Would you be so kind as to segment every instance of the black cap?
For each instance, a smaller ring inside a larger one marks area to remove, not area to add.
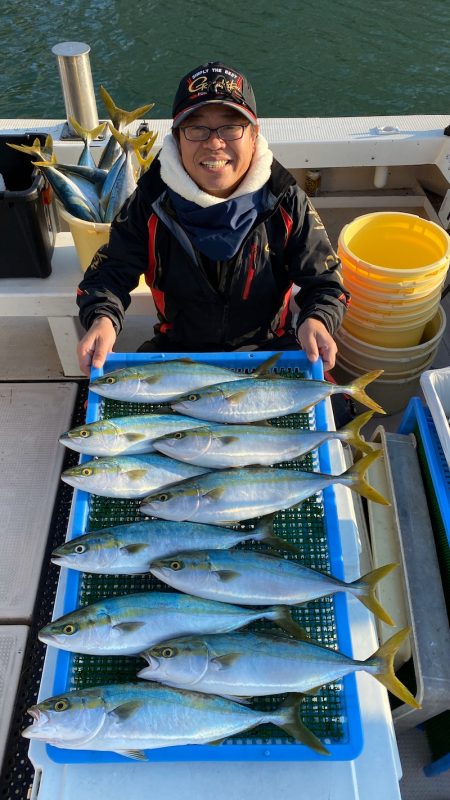
[[[198,108],[204,105],[212,103],[218,103],[230,106],[246,117],[254,124],[257,120],[256,103],[252,87],[247,79],[237,70],[220,62],[209,62],[192,70],[181,80],[174,100],[172,112],[174,128],[178,127],[182,121]]]

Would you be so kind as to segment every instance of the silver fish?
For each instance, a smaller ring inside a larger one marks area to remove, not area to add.
[[[373,412],[366,412],[355,419],[340,431],[326,431],[304,430],[271,426],[243,425],[222,425],[210,423],[200,427],[169,432],[153,441],[154,449],[168,456],[189,463],[212,468],[243,467],[251,465],[270,465],[299,458],[329,440],[336,439],[348,443],[364,452],[371,452],[373,448],[361,438],[360,429],[372,416]]]
[[[78,159],[78,165],[93,168],[97,168],[90,150],[90,146],[91,142],[104,133],[107,123],[102,123],[98,126],[92,129],[87,129],[81,126],[74,117],[69,115],[68,120],[70,124],[78,135],[84,142],[84,147]]]
[[[257,620],[265,619],[275,623],[293,635],[302,638],[305,634],[290,615],[288,608],[284,606],[256,609],[242,608],[237,605],[205,600],[185,594],[157,592],[153,591],[105,599],[71,612],[49,623],[39,631],[39,639],[45,643],[67,651],[95,655],[136,655],[166,639],[192,634],[223,633],[237,629]]]
[[[153,132],[146,132],[138,137],[130,137],[117,131],[113,126],[109,125],[111,132],[123,148],[125,153],[125,159],[117,172],[114,183],[110,188],[108,184],[109,195],[105,197],[105,186],[101,196],[101,206],[104,210],[103,219],[106,222],[111,222],[115,217],[125,202],[132,194],[135,190],[137,185],[133,160],[132,156],[138,149],[148,142],[153,136]]]
[[[65,482],[74,487],[100,496],[132,499],[145,497],[149,491],[169,485],[205,472],[204,468],[196,467],[166,457],[155,453],[151,453],[147,455],[103,457],[89,461],[68,469],[62,473],[61,479]]]
[[[173,639],[162,643],[142,653],[149,665],[138,673],[140,677],[174,687],[227,696],[248,697],[271,695],[289,692],[305,693],[358,671],[364,671],[372,675],[402,701],[416,707],[420,706],[411,694],[395,676],[392,663],[396,653],[410,633],[410,629],[406,628],[397,632],[371,656],[364,660],[356,660],[338,651],[317,644],[309,640],[299,641],[281,634],[244,632]]]
[[[231,370],[195,361],[188,358],[161,360],[112,371],[105,374],[93,380],[89,386],[92,391],[107,398],[131,402],[154,403],[164,403],[180,396],[187,391],[219,382],[242,380],[242,376]],[[256,369],[257,374],[261,374],[275,363],[280,354],[275,354]]]
[[[143,682],[132,684],[117,684],[73,691],[53,697],[30,708],[28,712],[33,719],[33,723],[21,733],[25,738],[41,740],[62,748],[118,752],[133,759],[146,760],[144,750],[188,744],[205,744],[229,737],[264,723],[273,723],[284,730],[297,741],[305,744],[323,754],[328,754],[327,748],[302,724],[299,715],[299,707],[303,698],[294,695],[273,711],[258,711],[227,699],[183,691]]]
[[[121,454],[133,455],[154,452],[153,441],[167,433],[192,428],[198,425],[199,421],[192,418],[174,414],[161,415],[157,414],[144,414],[129,416],[108,418],[79,426],[61,435],[60,443],[80,453],[95,456],[109,456]]]
[[[292,469],[261,467],[234,468],[216,471],[174,485],[160,492],[156,491],[144,498],[140,508],[142,513],[166,519],[193,521],[218,524],[225,524],[250,519],[294,506],[329,486],[337,483],[348,487],[369,499],[384,505],[389,505],[388,501],[365,481],[365,474],[370,465],[381,456],[381,451],[374,451],[357,462],[342,474],[336,476],[315,472],[304,472]]]
[[[286,550],[298,552],[291,544],[274,535],[272,516],[264,519],[251,531],[237,530],[216,526],[155,520],[121,525],[99,530],[71,539],[54,550],[52,554],[52,562],[58,565],[86,572],[100,574],[140,574],[148,572],[150,564],[154,560],[183,550],[214,549],[228,549],[243,542],[257,541]]]
[[[173,588],[207,599],[252,606],[273,604],[298,605],[342,591],[352,594],[387,624],[394,625],[393,621],[375,598],[374,589],[379,581],[399,565],[395,564],[385,565],[350,583],[342,581],[330,575],[314,570],[295,561],[253,551],[229,550],[204,551],[179,553],[163,559],[158,559],[150,564],[150,572]]]
[[[346,393],[374,411],[385,413],[381,407],[366,394],[364,388],[382,374],[382,370],[368,373],[359,377],[349,384],[342,386],[325,381],[285,378],[275,375],[250,376],[232,385],[220,384],[192,391],[179,398],[170,405],[175,411],[214,422],[245,423],[260,421],[306,410],[325,398],[338,393]]]

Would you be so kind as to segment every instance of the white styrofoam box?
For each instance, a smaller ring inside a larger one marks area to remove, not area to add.
[[[450,367],[445,368],[425,371],[422,375],[420,379],[421,386],[436,428],[447,462],[450,468],[450,426],[449,422],[450,416]]]

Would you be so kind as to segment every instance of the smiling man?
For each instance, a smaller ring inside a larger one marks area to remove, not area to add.
[[[259,129],[253,87],[240,72],[220,62],[210,62],[193,70],[181,80],[173,105],[173,126],[160,152],[112,224],[109,243],[97,253],[78,290],[79,317],[87,332],[79,344],[78,353],[81,369],[89,375],[91,365],[102,366],[121,329],[131,293],[143,273],[152,292],[159,319],[152,338],[139,349],[148,352],[231,351],[239,348],[277,350],[302,347],[313,362],[321,354],[325,369],[333,368],[337,349],[332,336],[341,323],[349,298],[341,284],[339,261],[330,244],[318,214],[291,174],[276,161]],[[292,315],[293,293],[299,312]]]

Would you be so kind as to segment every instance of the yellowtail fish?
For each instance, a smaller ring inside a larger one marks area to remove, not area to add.
[[[346,471],[337,476],[315,472],[307,472],[291,469],[260,467],[235,468],[210,472],[199,477],[183,481],[159,492],[155,491],[143,499],[140,508],[142,513],[166,519],[185,520],[217,524],[228,524],[261,516],[297,505],[314,494],[334,484],[340,484],[375,502],[388,506],[390,502],[364,480],[366,471],[381,455],[381,451],[374,451],[357,462]]]
[[[340,431],[326,431],[304,430],[263,425],[222,425],[211,423],[196,428],[187,426],[185,430],[172,430],[153,441],[154,449],[168,456],[189,463],[212,468],[243,467],[251,465],[270,465],[299,458],[329,440],[336,439],[345,442],[366,453],[371,452],[373,447],[360,436],[360,429],[373,416],[373,412],[366,412],[355,419]]]
[[[317,644],[309,640],[299,641],[281,634],[244,632],[173,639],[162,643],[142,653],[149,665],[138,673],[140,677],[174,687],[227,696],[250,697],[294,692],[305,693],[358,671],[364,671],[372,675],[400,700],[416,708],[420,706],[409,691],[394,675],[393,664],[395,655],[411,631],[408,627],[397,632],[371,656],[364,660],[356,660],[338,651]]]
[[[174,414],[143,414],[120,417],[113,417],[78,426],[62,435],[59,439],[60,443],[71,449],[84,454],[95,456],[111,456],[121,454],[133,455],[154,452],[153,441],[167,433],[196,427],[200,422],[192,418]]]
[[[227,369],[183,358],[152,362],[112,371],[105,374],[93,380],[89,386],[92,391],[107,398],[131,402],[154,403],[164,403],[177,397],[192,389],[196,389],[220,382],[238,381],[242,379],[242,375]],[[255,374],[262,374],[273,366],[282,354],[277,353],[258,367]]]
[[[154,519],[147,521],[122,525],[99,530],[74,538],[55,549],[52,554],[52,562],[58,565],[86,572],[100,574],[140,574],[148,572],[150,563],[156,559],[188,549],[228,549],[244,542],[257,541],[281,549],[299,553],[295,547],[274,534],[273,527],[273,518],[270,516],[262,520],[252,531],[186,522],[181,523]]]
[[[187,478],[204,473],[205,469],[180,462],[155,453],[151,453],[147,455],[100,457],[68,469],[62,473],[61,478],[64,482],[74,487],[100,496],[133,499],[145,497],[150,490],[163,487]]]
[[[234,550],[230,551],[211,551],[204,551],[179,553],[163,559],[158,559],[150,564],[151,573],[172,587],[202,598],[251,606],[272,604],[299,605],[341,591],[348,592],[357,598],[377,616],[389,625],[394,625],[393,621],[376,599],[374,590],[378,582],[399,565],[391,564],[378,568],[354,581],[349,583],[305,566],[295,561],[253,551]]]
[[[105,181],[100,198],[100,207],[102,211],[102,218],[104,222],[111,222],[115,217],[122,206],[135,190],[137,184],[132,154],[151,140],[153,144],[157,136],[150,132],[145,132],[138,137],[132,137],[118,132],[113,126],[109,125],[111,132],[123,149],[125,153],[125,158],[117,172],[113,182]],[[115,169],[113,165],[111,172]]]
[[[104,133],[107,123],[102,123],[98,126],[92,129],[87,129],[81,126],[74,117],[69,115],[68,120],[70,124],[78,135],[84,142],[84,147],[78,160],[78,165],[93,168],[97,167],[90,151],[90,146],[91,142]]]
[[[30,708],[28,712],[34,722],[21,733],[25,738],[41,740],[60,748],[118,752],[132,759],[147,760],[144,751],[164,747],[192,744],[208,744],[254,728],[260,724],[271,723],[281,728],[297,741],[323,754],[330,754],[315,735],[304,726],[299,717],[299,708],[303,697],[291,696],[274,711],[258,711],[228,699],[141,682],[133,684],[117,684],[73,691],[53,697]]]
[[[365,393],[365,387],[381,375],[384,370],[379,370],[362,375],[349,384],[342,386],[325,381],[284,378],[277,375],[250,376],[229,386],[222,383],[187,393],[173,402],[171,406],[175,411],[214,422],[243,423],[260,421],[306,410],[327,397],[340,393],[348,394],[369,408],[380,413],[385,413],[381,407]]]
[[[154,103],[148,104],[137,108],[132,111],[125,111],[117,106],[110,95],[105,88],[101,85],[100,90],[101,97],[114,127],[120,132],[124,131],[133,121],[143,118],[147,112],[153,108]],[[116,139],[111,135],[102,153],[99,164],[100,167],[109,170],[112,168],[122,151],[120,146]]]
[[[73,611],[46,625],[39,631],[39,639],[45,643],[67,651],[95,655],[136,655],[166,639],[193,634],[225,633],[237,629],[257,620],[266,619],[276,624],[294,636],[304,638],[304,631],[292,618],[286,605],[257,609],[243,608],[237,605],[210,601],[184,594],[152,591],[105,599]]]

